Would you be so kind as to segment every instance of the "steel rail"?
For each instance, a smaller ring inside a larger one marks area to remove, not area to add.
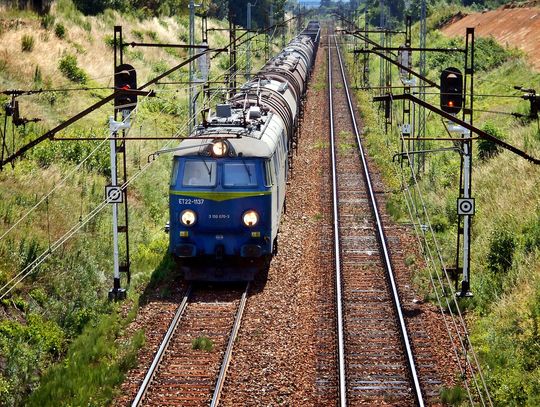
[[[331,158],[332,166],[333,213],[334,223],[333,227],[334,231],[334,248],[336,279],[336,298],[337,310],[336,310],[338,341],[338,363],[339,385],[339,402],[341,407],[347,406],[346,389],[346,374],[344,340],[343,312],[342,301],[341,271],[339,223],[338,198],[337,187],[337,173],[333,111],[333,105],[332,96],[333,92],[332,83],[332,70],[331,47],[330,35],[328,35],[328,89],[329,107],[330,129]]]
[[[170,343],[170,341],[175,331],[177,326],[187,307],[187,303],[191,294],[192,286],[190,285],[187,290],[179,307],[168,329],[148,371],[134,400],[131,405],[131,407],[138,407],[141,403],[149,387],[165,353]]]
[[[218,406],[222,390],[224,385],[229,364],[232,358],[233,347],[237,337],[246,303],[248,290],[249,292],[250,283],[247,283],[243,294],[242,295],[229,340],[224,356],[219,375],[217,380],[215,389],[210,406],[214,407]]]
[[[365,180],[369,195],[372,209],[376,222],[376,227],[389,280],[393,296],[394,305],[397,313],[400,326],[403,343],[405,347],[407,361],[414,386],[415,397],[419,406],[424,407],[423,397],[416,369],[416,367],[408,334],[402,311],[396,283],[390,258],[389,251],[387,246],[385,233],[379,213],[378,205],[376,201],[364,149],[362,144],[347,82],[342,59],[336,37],[334,35],[334,40],[340,65],[341,73],[347,98],[350,113],[364,172]]]

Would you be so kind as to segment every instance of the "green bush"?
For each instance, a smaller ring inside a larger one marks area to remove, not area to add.
[[[142,31],[138,30],[132,30],[131,33],[137,40],[142,41],[144,38],[144,33]]]
[[[147,30],[146,33],[146,34],[152,41],[157,42],[158,42],[158,36],[156,32],[151,30]]]
[[[488,71],[498,67],[512,58],[515,58],[518,54],[516,51],[508,50],[500,45],[491,37],[479,37],[475,39],[475,71]],[[463,70],[463,54],[460,52],[432,52],[427,54],[426,63],[429,69],[440,70],[452,66]],[[447,39],[440,37],[438,43],[439,46],[447,48],[454,48],[463,49],[465,45],[463,38],[455,38]]]
[[[192,340],[192,349],[195,350],[204,350],[208,352],[212,351],[213,349],[213,344],[212,340],[207,337],[203,336],[200,336]]]
[[[475,334],[480,340],[481,346],[476,346],[484,366],[484,372],[495,406],[538,406],[540,399],[540,289],[540,285],[537,281],[526,304],[520,303],[517,296],[502,307],[498,306],[497,311],[479,321]]]
[[[99,406],[108,405],[112,399],[118,386],[122,381],[127,370],[135,365],[137,352],[144,342],[144,336],[141,330],[127,343],[119,343],[116,339],[127,322],[119,315],[115,313],[102,319],[98,323],[87,327],[81,335],[71,345],[64,363],[59,364],[48,370],[42,379],[40,385],[28,400],[27,406]]]
[[[40,167],[46,168],[59,161],[63,161],[78,164],[92,152],[95,147],[95,142],[60,142],[49,144],[41,144],[37,146],[30,152],[30,156],[35,159]],[[104,148],[93,154],[85,163],[85,168],[89,171],[107,176],[110,174],[110,164],[108,154]],[[75,137],[81,134],[74,132],[71,135]]]
[[[41,25],[44,29],[48,30],[52,28],[55,22],[55,18],[54,16],[50,14],[45,14],[41,19]]]
[[[168,70],[169,68],[166,62],[162,60],[159,60],[152,64],[152,71],[157,74],[161,74]]]
[[[494,157],[500,153],[500,149],[497,144],[493,141],[485,139],[480,139],[478,143],[478,158],[483,161],[487,160]],[[499,129],[494,125],[488,122],[481,129],[490,135],[499,139],[504,139]]]
[[[64,39],[66,35],[66,30],[63,24],[59,23],[57,24],[56,24],[54,32],[55,32],[56,37],[61,38],[59,39]]]
[[[511,267],[516,246],[516,239],[513,233],[503,226],[494,230],[491,234],[489,241],[489,249],[487,257],[487,263],[489,270],[495,273],[506,273]]]
[[[449,222],[447,218],[444,213],[442,214],[440,213],[436,213],[431,216],[430,221],[431,219],[431,225],[434,231],[440,233],[444,232],[447,230],[449,226]]]
[[[19,243],[19,266],[20,270],[24,269],[34,261],[43,250],[40,246],[39,242],[35,238],[31,238],[28,242],[23,236]]]
[[[63,75],[69,79],[74,82],[83,84],[87,82],[88,77],[86,73],[82,69],[78,67],[77,62],[77,58],[73,55],[67,54],[59,60],[59,68]]]
[[[26,34],[22,36],[21,43],[21,50],[24,52],[30,52],[34,49],[34,45],[35,41],[33,36],[31,35]]]
[[[462,405],[462,403],[468,400],[467,390],[460,386],[456,386],[451,388],[443,388],[440,393],[441,401],[444,405],[457,406]]]
[[[39,378],[38,373],[43,370],[49,365],[51,360],[55,360],[65,347],[65,338],[61,329],[55,322],[46,320],[36,314],[29,314],[24,323],[7,320],[0,321],[0,354],[2,354],[2,371],[3,377],[0,376],[0,387],[9,388],[8,392],[0,390],[0,405],[24,405],[23,400],[37,385]]]
[[[36,68],[35,68],[33,81],[36,86],[41,86],[41,85],[43,81],[42,73],[40,68],[39,65],[36,65]]]
[[[535,217],[527,224],[525,226],[522,233],[523,239],[523,244],[525,252],[529,253],[535,250],[540,247],[540,210],[537,209]]]
[[[107,47],[113,48],[114,46],[114,36],[112,35],[105,35],[104,37],[104,41]]]

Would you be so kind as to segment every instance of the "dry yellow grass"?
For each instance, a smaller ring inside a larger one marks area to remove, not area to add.
[[[53,29],[47,30],[42,27],[36,15],[31,18],[17,18],[3,13],[0,19],[5,18],[3,24],[11,28],[0,32],[0,88],[11,88],[16,87],[22,89],[80,87],[63,76],[59,69],[59,61],[66,54],[76,55],[78,66],[88,74],[90,86],[113,86],[113,48],[106,42],[112,38],[114,25],[120,25],[124,28],[123,37],[125,42],[140,41],[136,34],[143,34],[142,42],[179,43],[186,37],[188,28],[179,19],[171,17],[140,21],[109,10],[106,14],[92,17],[78,16],[79,23],[73,22],[70,17],[59,13],[54,6],[51,13],[55,18],[55,24],[62,24],[65,28],[65,37],[61,39],[56,36]],[[59,95],[55,104],[42,103],[37,96],[19,98],[22,114],[27,118],[39,117],[43,119],[43,124],[47,127],[52,127],[67,117],[75,114],[91,104],[92,100],[87,94],[71,93]],[[179,64],[188,53],[184,50],[180,51],[177,57],[164,49],[143,47],[137,48],[127,47],[124,61],[131,64],[137,69],[138,83],[142,84],[153,78],[165,68],[169,68]],[[104,123],[103,113],[94,113],[82,122],[88,126],[96,126]],[[21,52],[21,42],[24,35],[34,37],[34,49],[30,52]],[[211,32],[210,44],[222,44],[224,40],[221,32]],[[201,33],[200,19],[197,19],[196,33],[199,40]],[[221,22],[209,21],[209,27],[224,26]],[[42,81],[34,82],[35,70],[39,71]],[[156,71],[158,65],[160,70]]]

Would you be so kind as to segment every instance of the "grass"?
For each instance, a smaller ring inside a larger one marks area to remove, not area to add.
[[[28,34],[24,34],[21,40],[21,50],[24,52],[32,52],[34,48],[35,41],[33,36]]]
[[[42,379],[41,384],[28,400],[28,406],[68,406],[75,405],[96,406],[109,404],[118,391],[118,386],[122,383],[124,376],[128,369],[135,366],[137,359],[137,353],[144,343],[144,336],[142,331],[138,331],[127,343],[118,342],[117,337],[130,319],[125,319],[115,311],[112,315],[102,318],[99,322],[89,325],[70,347],[64,364],[57,365],[50,369]]]
[[[460,406],[467,402],[468,402],[468,396],[466,391],[462,386],[456,386],[451,388],[443,388],[440,395],[441,401],[444,405],[453,406]]]
[[[205,351],[210,352],[213,350],[213,345],[214,347],[212,340],[205,336],[200,336],[192,340],[192,349],[195,350],[201,350]]]

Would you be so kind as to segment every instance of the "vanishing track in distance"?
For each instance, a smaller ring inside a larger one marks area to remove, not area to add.
[[[336,273],[336,297],[339,392],[340,405],[423,405],[423,398],[394,278],[383,226],[363,149],[339,49],[335,38],[329,31],[328,41],[328,80],[332,159],[333,165],[335,259]]]

